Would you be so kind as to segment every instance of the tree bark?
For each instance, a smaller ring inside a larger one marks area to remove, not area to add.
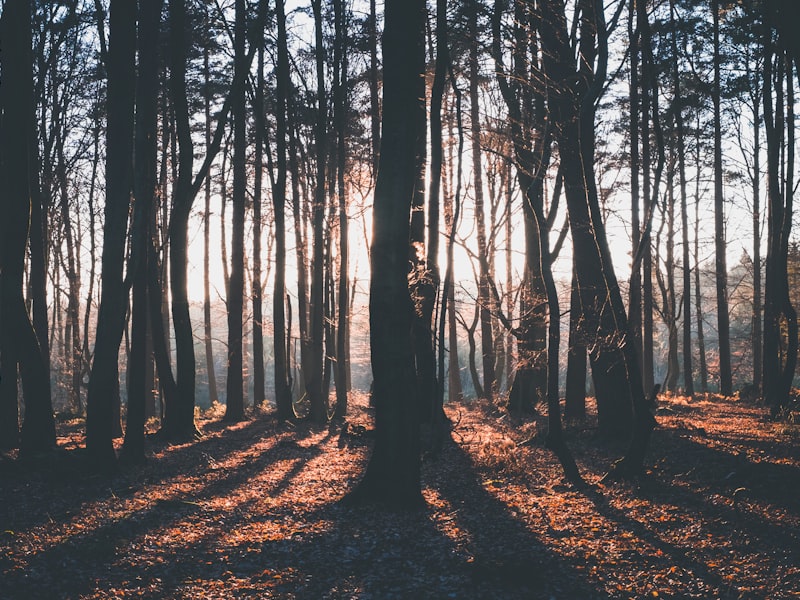
[[[254,158],[253,223],[253,249],[251,299],[253,314],[252,337],[253,365],[253,407],[261,407],[265,401],[264,327],[263,316],[262,251],[262,187],[264,163],[265,128],[264,121],[264,31],[266,24],[266,0],[259,0],[255,40],[257,51],[256,83],[254,93],[254,127],[255,149]],[[285,241],[285,228],[276,227],[275,236]],[[281,328],[280,348],[284,348],[285,331]],[[285,192],[284,201],[281,205],[281,218],[285,205]],[[285,165],[282,171],[285,189]],[[282,141],[285,147],[285,132]],[[285,248],[282,257],[285,263]],[[283,292],[280,297],[283,306]],[[276,265],[276,274],[280,267]]]
[[[225,421],[240,421],[244,419],[243,340],[244,249],[244,224],[246,197],[246,149],[245,72],[247,65],[245,61],[246,9],[244,0],[235,0],[234,48],[234,63],[235,79],[231,92],[232,96],[233,140],[233,173],[231,239],[231,267],[227,298],[228,308],[228,365]]]
[[[334,0],[336,46],[334,59],[337,73],[334,106],[337,134],[337,170],[339,241],[338,318],[336,333],[336,403],[334,413],[335,418],[342,419],[346,416],[348,407],[349,337],[349,251],[347,201],[345,178],[347,163],[346,131],[348,104],[348,69],[347,24],[344,0]]]
[[[203,235],[204,246],[203,269],[203,283],[204,289],[203,304],[204,326],[204,343],[209,395],[209,403],[219,402],[212,339],[212,327],[210,289],[210,259],[211,255],[210,240],[210,223],[211,212],[210,208],[211,196],[211,177],[206,177],[204,184],[204,212]],[[207,44],[203,50],[204,61],[203,66],[204,81],[206,88],[204,100],[205,124],[204,128],[206,153],[210,151],[211,141],[210,91],[208,89],[210,79],[209,62],[209,49]]]
[[[157,189],[157,141],[159,45],[158,41],[162,2],[154,1],[141,4],[138,19],[138,72],[136,88],[136,118],[134,148],[134,192],[135,202],[132,235],[131,266],[133,285],[131,340],[131,352],[127,372],[128,394],[128,410],[124,442],[120,459],[135,464],[144,462],[145,397],[147,393],[147,362],[152,363],[152,355],[148,353],[148,280],[150,253],[149,248],[151,244],[154,202]],[[150,316],[160,319],[160,314]]]
[[[123,266],[132,180],[133,119],[135,72],[134,64],[136,44],[136,2],[132,0],[112,0],[110,4],[110,35],[108,53],[107,130],[106,155],[106,196],[101,275],[101,290],[94,355],[87,397],[86,446],[90,459],[100,468],[106,468],[114,463],[116,458],[112,442],[114,397],[118,390],[118,359],[127,305],[127,293],[123,280]]]
[[[418,141],[422,135],[420,112],[424,112],[424,32],[426,13],[424,0],[387,0],[383,41],[384,79],[382,152],[375,193],[372,242],[370,248],[371,271],[370,294],[370,332],[376,435],[375,445],[363,478],[351,495],[352,500],[404,507],[421,507],[419,416],[416,395],[411,332],[413,311],[407,279],[410,210],[416,181]]]
[[[694,384],[693,373],[691,311],[692,307],[691,296],[691,275],[689,245],[689,235],[685,143],[682,97],[680,92],[679,63],[675,17],[675,5],[674,0],[670,0],[670,16],[671,32],[670,41],[673,58],[673,65],[671,71],[675,110],[675,133],[677,145],[678,172],[679,178],[682,239],[681,247],[682,253],[682,301],[683,323],[682,334],[684,389],[684,393],[690,397],[694,395]]]
[[[311,319],[309,335],[311,352],[310,371],[304,374],[311,405],[311,419],[318,424],[326,422],[328,418],[328,403],[324,388],[324,338],[325,334],[324,319],[324,303],[326,284],[324,275],[325,263],[325,243],[324,239],[327,147],[326,141],[327,103],[325,85],[325,72],[321,6],[321,0],[312,0],[315,25],[315,50],[317,77],[317,120],[315,128],[316,158],[316,173],[315,190],[312,211],[313,241],[311,291],[310,305]]]
[[[276,261],[273,298],[274,360],[274,369],[276,405],[279,418],[288,419],[294,416],[291,392],[289,364],[287,353],[287,334],[285,308],[286,285],[285,280],[286,245],[285,221],[287,157],[286,141],[287,135],[287,100],[290,86],[288,53],[284,7],[284,0],[277,0],[277,10],[276,15],[278,32],[277,49],[278,53],[276,105],[276,154],[277,170],[275,187],[273,194],[275,229],[275,257]],[[297,171],[292,170],[294,179]],[[297,268],[306,270],[304,265]]]
[[[469,82],[471,141],[471,150],[478,252],[480,267],[478,282],[478,305],[480,312],[481,348],[483,381],[483,395],[488,398],[492,398],[495,391],[495,361],[491,318],[492,314],[492,302],[489,293],[487,239],[484,209],[483,168],[481,153],[481,129],[478,86],[480,75],[479,70],[478,37],[479,33],[478,22],[478,0],[469,0],[467,5],[470,42],[469,49]]]
[[[719,339],[719,390],[722,395],[729,397],[732,393],[732,384],[729,312],[727,282],[727,268],[723,184],[721,118],[720,99],[721,92],[720,73],[720,53],[719,0],[711,0],[711,7],[713,22],[713,65],[714,73],[712,93],[714,130],[714,171],[715,273],[717,308],[717,327]]]

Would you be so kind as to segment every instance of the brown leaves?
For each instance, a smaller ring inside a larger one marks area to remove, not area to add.
[[[337,504],[362,473],[370,442],[340,445],[337,432],[301,424],[290,428],[266,416],[231,427],[207,421],[205,439],[180,446],[153,445],[151,463],[103,480],[84,476],[58,477],[58,464],[49,473],[8,471],[0,487],[0,576],[3,598],[39,597],[53,589],[60,597],[243,598],[403,597],[508,598],[709,598],[790,598],[800,586],[800,476],[798,439],[782,435],[757,407],[716,397],[669,398],[652,441],[651,473],[638,482],[582,491],[562,481],[560,468],[541,443],[535,423],[514,423],[478,403],[458,407],[459,421],[439,460],[423,463],[425,512],[400,514],[374,509],[351,509]],[[596,479],[619,452],[596,438],[591,427],[580,425],[566,430],[582,470]],[[350,431],[371,428],[364,398],[353,398]]]

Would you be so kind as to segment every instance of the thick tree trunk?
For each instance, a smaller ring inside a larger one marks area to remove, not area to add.
[[[416,180],[418,141],[424,132],[418,130],[421,123],[420,112],[424,112],[424,32],[426,12],[424,0],[386,0],[384,41],[384,81],[382,154],[375,194],[372,243],[370,248],[371,270],[370,297],[370,332],[376,435],[375,446],[364,476],[351,497],[355,500],[415,508],[421,505],[419,417],[416,395],[411,333],[413,309],[409,293],[407,273],[410,210]]]
[[[767,159],[768,235],[765,282],[763,376],[764,400],[771,409],[773,416],[778,416],[790,401],[790,391],[797,363],[798,343],[797,315],[790,299],[787,264],[793,205],[794,131],[794,94],[791,68],[773,71],[774,62],[781,64],[786,57],[776,52],[770,38],[765,38],[764,85],[763,99],[767,147]],[[786,164],[781,166],[781,148],[786,143]],[[786,178],[785,185],[781,190],[780,175],[782,168]],[[787,82],[785,105],[783,82],[784,74]],[[787,135],[784,142],[784,127]],[[776,103],[773,108],[773,94]],[[784,105],[787,112],[784,118]]]
[[[583,327],[580,296],[574,265],[570,298],[570,325],[568,347],[568,358],[565,397],[565,419],[584,419],[586,415],[587,350],[586,345],[586,333]]]
[[[49,371],[28,313],[23,293],[23,284],[27,246],[31,223],[30,218],[32,198],[36,196],[29,173],[38,167],[29,163],[33,153],[30,146],[36,144],[33,87],[31,4],[30,0],[22,0],[6,4],[0,20],[0,37],[3,41],[2,63],[3,85],[15,92],[3,94],[3,112],[0,154],[1,158],[0,185],[5,198],[0,241],[0,302],[3,318],[0,322],[0,346],[2,350],[2,379],[0,383],[0,393],[12,422],[8,433],[14,438],[15,412],[10,405],[17,385],[16,368],[18,364],[25,408],[20,441],[20,455],[27,455],[50,450],[56,446],[55,426],[52,409]],[[16,393],[12,401],[16,405]]]
[[[106,168],[106,196],[101,275],[101,294],[98,316],[95,347],[87,398],[86,445],[91,460],[101,468],[107,467],[115,461],[112,439],[115,394],[118,394],[118,358],[125,320],[127,295],[123,279],[123,265],[132,179],[133,117],[135,78],[134,60],[136,45],[136,3],[132,0],[112,0],[110,4],[110,36],[108,54],[108,66]]]
[[[175,339],[177,365],[176,374],[177,395],[174,402],[166,402],[162,430],[167,438],[179,441],[195,438],[199,435],[194,420],[194,413],[196,382],[196,363],[193,334],[189,308],[187,273],[188,269],[188,224],[193,198],[192,183],[193,155],[194,151],[190,131],[186,83],[187,39],[187,21],[185,0],[169,0],[170,34],[170,93],[175,117],[178,159],[178,177],[173,188],[173,209],[170,220],[169,237],[170,290],[172,295],[172,314]]]

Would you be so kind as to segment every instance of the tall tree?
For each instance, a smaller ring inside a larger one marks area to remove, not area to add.
[[[424,39],[426,13],[424,0],[387,0],[385,6],[385,26],[383,38],[384,75],[381,156],[375,193],[372,242],[370,248],[370,335],[376,434],[375,445],[363,478],[351,495],[353,500],[403,506],[417,506],[421,504],[419,420],[415,383],[411,330],[413,309],[408,286],[408,261],[410,211],[416,181],[420,131],[420,112],[424,112],[424,77],[425,58]]]
[[[311,419],[317,423],[324,423],[328,417],[327,395],[323,375],[325,355],[323,351],[325,331],[324,327],[325,267],[325,244],[324,237],[326,186],[327,132],[327,101],[325,81],[325,52],[323,36],[322,0],[312,0],[311,4],[314,16],[315,28],[315,50],[317,85],[317,111],[315,129],[316,165],[315,188],[312,210],[313,243],[311,268],[310,331],[311,358],[310,372],[304,374],[311,407]]]
[[[34,154],[30,147],[37,143],[35,135],[35,106],[33,98],[32,27],[32,8],[30,0],[20,0],[6,5],[0,18],[0,36],[3,41],[3,51],[0,57],[4,84],[14,93],[2,93],[2,139],[0,180],[5,198],[0,247],[0,302],[3,316],[0,343],[2,374],[0,397],[5,402],[16,401],[17,377],[17,365],[22,381],[25,408],[20,441],[20,452],[25,455],[52,449],[56,443],[48,367],[29,317],[23,294],[23,283],[26,255],[31,223],[30,219],[32,198],[37,194],[32,188],[31,172],[36,166],[29,163]],[[8,431],[13,438],[15,433],[16,411],[7,408],[4,415],[15,419]],[[14,445],[15,439],[9,439],[0,445]]]
[[[765,51],[763,85],[764,118],[767,147],[767,192],[768,204],[766,274],[764,290],[764,308],[763,397],[774,415],[778,415],[790,403],[790,392],[798,357],[798,332],[797,315],[789,294],[787,256],[788,258],[793,205],[794,136],[794,76],[792,72],[792,60],[785,51],[777,50],[772,39],[772,30],[765,32]],[[781,164],[784,142],[786,146],[785,164]]]
[[[266,0],[260,0],[258,8],[258,19],[255,26],[256,31],[254,42],[257,47],[257,57],[256,80],[253,103],[254,117],[254,141],[255,145],[254,158],[254,186],[252,199],[253,213],[253,247],[251,297],[253,315],[252,336],[253,366],[253,405],[257,407],[262,406],[265,400],[265,386],[263,300],[262,265],[262,187],[264,163],[265,128],[264,121],[264,50],[264,32],[266,24]],[[276,227],[276,237],[285,240],[285,229]],[[281,338],[280,348],[285,348]],[[285,167],[283,173],[285,190]],[[283,259],[285,262],[285,248],[283,252]]]
[[[211,256],[210,243],[211,217],[211,177],[206,177],[204,184],[204,204],[203,235],[204,245],[203,268],[203,288],[204,342],[209,394],[209,402],[214,402],[219,400],[216,377],[212,339],[212,327],[210,289],[210,260]],[[211,96],[210,85],[209,44],[205,43],[203,50],[204,104],[204,115],[205,119],[204,130],[206,152],[210,152],[211,142]]]
[[[677,25],[675,17],[676,9],[674,0],[670,0],[670,47],[673,58],[671,73],[675,119],[675,135],[677,146],[678,173],[679,179],[682,240],[681,246],[682,254],[682,302],[683,324],[682,334],[684,389],[684,393],[691,397],[694,393],[694,384],[693,375],[691,310],[692,306],[691,297],[691,270],[690,266],[688,208],[685,144],[685,132],[679,70],[680,57],[678,52],[677,33]]]
[[[731,352],[730,345],[730,320],[728,300],[728,283],[725,228],[723,175],[722,158],[722,130],[720,102],[721,98],[720,6],[719,0],[711,0],[711,7],[713,23],[713,73],[712,96],[714,120],[714,229],[715,251],[715,274],[717,309],[717,324],[719,343],[719,388],[722,395],[728,396],[732,394]]]
[[[101,276],[101,294],[98,312],[95,347],[87,397],[86,446],[91,460],[102,469],[114,463],[116,458],[112,442],[114,397],[118,390],[118,359],[127,305],[127,291],[123,279],[123,268],[132,181],[132,161],[134,122],[136,27],[136,0],[110,0],[108,61],[106,167],[106,194]]]
[[[347,20],[344,0],[334,0],[335,30],[335,43],[334,54],[335,72],[334,109],[336,125],[337,145],[336,151],[339,239],[339,255],[338,292],[339,302],[336,335],[336,403],[334,415],[338,418],[344,418],[347,411],[348,392],[349,350],[348,345],[349,333],[349,254],[347,200],[345,176],[347,164],[346,130],[348,106],[348,95]]]
[[[188,48],[187,30],[188,24],[185,0],[169,0],[169,40],[170,92],[175,122],[175,134],[177,145],[177,179],[173,185],[173,198],[169,229],[170,290],[172,298],[172,314],[175,337],[177,395],[174,402],[166,402],[161,431],[170,439],[179,440],[191,439],[199,435],[194,420],[196,369],[193,334],[189,309],[187,273],[188,233],[188,223],[195,192],[192,185],[194,151],[191,136],[189,110],[186,86],[186,67]]]
[[[154,216],[153,212],[157,187],[157,132],[159,67],[158,40],[162,1],[150,1],[139,6],[138,53],[139,58],[136,91],[136,117],[134,147],[134,196],[135,200],[132,233],[131,266],[133,285],[131,338],[131,349],[127,372],[128,392],[128,408],[124,442],[120,459],[130,463],[140,463],[144,461],[145,398],[148,384],[146,375],[147,363],[153,364],[148,341],[149,319],[161,319],[160,313],[149,314],[149,296],[148,292],[149,262],[152,257],[149,249],[152,243]]]
[[[478,294],[477,299],[480,313],[481,335],[481,348],[484,394],[490,398],[495,390],[495,362],[492,325],[492,302],[489,291],[489,263],[484,206],[483,167],[481,148],[481,127],[479,97],[479,81],[481,76],[479,69],[479,0],[467,0],[467,12],[470,41],[469,50],[469,82],[471,141],[471,152],[473,175],[473,187],[479,263]]]
[[[276,132],[276,160],[277,170],[273,192],[275,239],[275,272],[273,302],[274,363],[276,406],[280,418],[287,419],[293,416],[293,411],[286,337],[285,299],[286,291],[285,277],[286,245],[285,223],[287,156],[287,101],[290,83],[289,70],[289,61],[284,0],[276,0],[276,14],[278,35],[277,44]],[[296,171],[293,170],[293,178],[296,179]]]
[[[243,327],[244,259],[244,222],[246,198],[246,146],[245,73],[248,69],[245,56],[246,26],[246,9],[244,0],[235,0],[234,46],[234,82],[231,92],[232,96],[233,140],[233,174],[231,240],[231,266],[227,297],[228,323],[228,364],[226,410],[225,421],[239,421],[244,419]]]
[[[627,317],[612,263],[604,225],[601,215],[594,171],[594,131],[595,103],[605,81],[607,61],[607,30],[603,10],[592,0],[587,1],[593,6],[591,31],[597,36],[597,61],[591,79],[583,78],[574,83],[574,60],[569,45],[564,4],[555,0],[542,3],[541,34],[546,73],[552,86],[548,94],[550,114],[557,129],[556,137],[564,169],[565,191],[576,260],[576,268],[584,309],[592,330],[598,331],[598,339],[591,354],[593,373],[596,383],[609,373],[614,363],[620,360],[626,376],[614,395],[617,401],[624,400],[615,416],[619,419],[629,418],[632,409],[634,427],[630,445],[625,456],[612,470],[610,477],[636,475],[641,471],[654,421],[645,398],[637,352],[629,337]]]
[[[512,65],[510,71],[504,67],[501,51],[501,3],[495,2],[493,25],[493,51],[501,93],[508,109],[518,185],[523,192],[522,204],[525,234],[525,268],[520,297],[520,323],[515,333],[518,337],[518,365],[509,394],[508,409],[516,412],[532,410],[536,401],[545,398],[547,382],[546,296],[542,268],[540,235],[549,236],[550,221],[542,221],[540,230],[535,214],[537,210],[544,211],[545,180],[551,157],[552,129],[546,125],[547,116],[545,94],[534,75],[540,68],[538,34],[533,24],[532,6],[526,2],[514,2]],[[542,131],[534,138],[534,130]]]

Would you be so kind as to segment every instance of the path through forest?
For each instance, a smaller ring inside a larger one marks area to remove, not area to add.
[[[381,509],[350,508],[338,502],[359,477],[368,451],[370,422],[361,397],[346,432],[279,423],[267,414],[232,427],[206,419],[202,441],[170,447],[151,439],[152,458],[145,467],[128,468],[109,478],[89,477],[80,466],[81,436],[62,423],[60,456],[27,466],[3,456],[0,467],[0,598],[354,598],[382,600],[392,598],[791,598],[800,598],[800,426],[766,421],[764,408],[734,399],[707,398],[688,401],[684,398],[663,399],[649,459],[651,470],[638,484],[616,484],[580,492],[564,482],[535,422],[514,422],[490,405],[475,403],[448,409],[455,426],[441,457],[424,461],[425,511],[401,515]],[[570,442],[586,478],[596,481],[622,449],[598,440],[591,427],[569,429]]]

